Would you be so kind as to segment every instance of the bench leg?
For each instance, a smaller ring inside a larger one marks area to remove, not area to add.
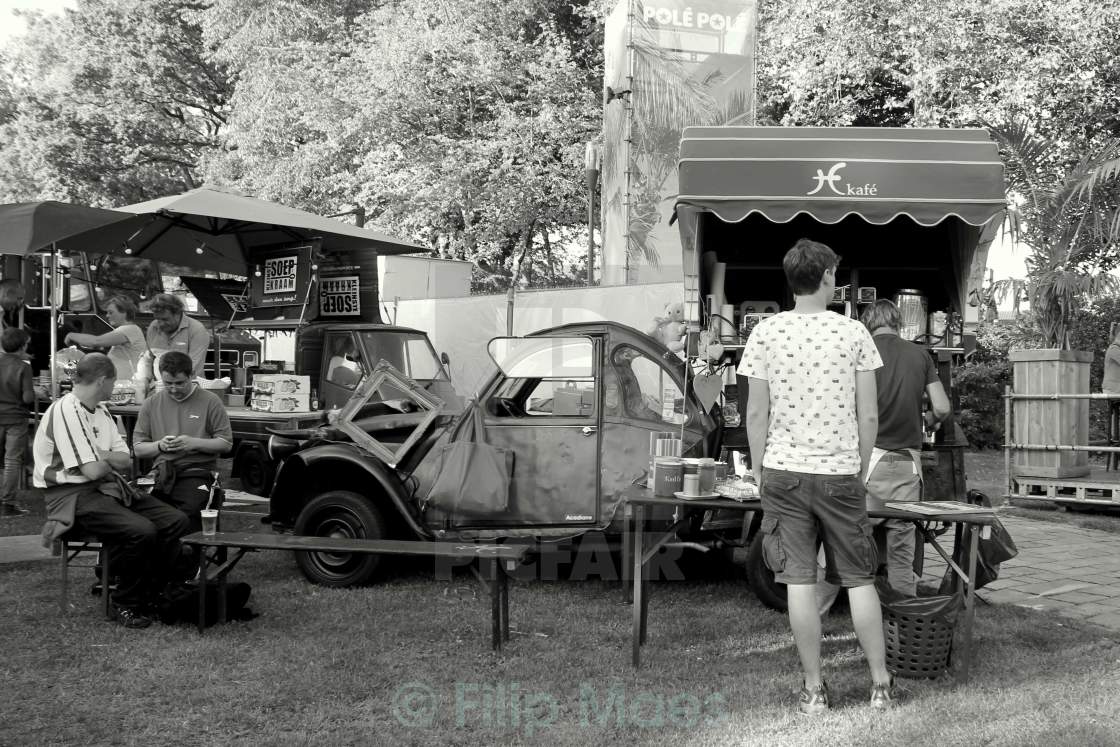
[[[199,570],[198,575],[199,579],[198,583],[199,599],[198,631],[200,635],[204,633],[205,627],[206,611],[207,583],[206,572],[208,559],[204,547],[199,547]]]
[[[501,602],[501,630],[503,642],[509,642],[509,573],[503,564],[499,563]]]
[[[491,594],[492,638],[492,649],[500,652],[502,644],[501,615],[501,593],[499,575],[500,573],[498,559],[492,557],[486,561],[490,578]]]
[[[640,647],[642,643],[643,629],[642,609],[644,604],[643,591],[643,583],[644,569],[642,561],[643,543],[644,505],[631,506],[634,530],[630,548],[632,568],[631,582],[633,591],[632,606],[632,665],[637,669],[640,665]]]
[[[61,561],[61,585],[60,608],[63,614],[68,613],[68,587],[69,581],[68,577],[69,559],[69,543],[64,539],[60,540],[62,548]]]
[[[99,554],[101,566],[102,602],[103,612],[107,620],[114,620],[114,616],[111,602],[111,598],[110,582],[111,584],[110,553],[109,549],[103,542]]]

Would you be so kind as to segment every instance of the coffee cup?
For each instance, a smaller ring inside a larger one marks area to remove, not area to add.
[[[682,494],[690,496],[695,496],[700,494],[700,476],[697,474],[684,474],[682,482]]]

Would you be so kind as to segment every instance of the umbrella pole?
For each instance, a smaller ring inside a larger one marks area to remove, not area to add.
[[[56,243],[52,242],[50,258],[50,280],[49,284],[50,300],[50,356],[49,360],[51,373],[51,392],[52,400],[58,399],[60,392],[60,382],[58,378],[56,362],[57,340],[57,329],[58,311],[56,301],[56,286],[58,271],[58,256]]]

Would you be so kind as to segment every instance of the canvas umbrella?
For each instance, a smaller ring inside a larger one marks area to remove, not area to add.
[[[57,245],[73,236],[114,224],[122,224],[134,219],[132,214],[53,201],[38,202],[14,203],[0,205],[0,254],[22,256],[50,249],[52,278],[57,272]],[[55,362],[55,353],[57,346],[57,310],[52,294],[50,325],[50,337],[52,392],[57,397],[58,386]]]
[[[374,248],[381,254],[399,254],[425,252],[424,247],[327,217],[237,193],[209,188],[198,188],[185,193],[120,207],[118,211],[134,214],[130,220],[103,226],[59,242],[59,248],[96,254],[123,254],[176,264],[248,276],[252,253],[255,248],[300,241],[319,240],[324,251],[364,248]]]

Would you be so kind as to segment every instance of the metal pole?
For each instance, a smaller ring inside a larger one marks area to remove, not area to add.
[[[1021,450],[1044,451],[1060,451],[1081,452],[1120,453],[1120,447],[1096,446],[1065,445],[1061,444],[1042,444],[1018,443],[1010,442],[1004,445],[1013,449]]]
[[[1011,447],[1010,447],[1012,422],[1011,401],[1011,386],[1005,386],[1005,436],[1004,455],[1005,481],[1009,496],[1014,493],[1011,474]]]
[[[60,395],[60,382],[58,378],[56,361],[57,341],[57,324],[58,312],[56,300],[56,287],[58,271],[58,256],[56,243],[51,243],[49,287],[50,299],[50,329],[49,334],[50,346],[51,392],[52,400],[58,399]]]

